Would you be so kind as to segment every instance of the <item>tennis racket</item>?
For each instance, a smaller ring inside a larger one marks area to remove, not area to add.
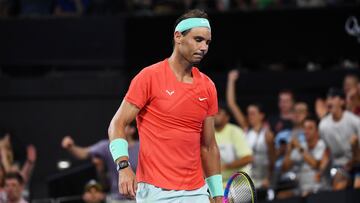
[[[240,171],[233,174],[228,181],[224,192],[224,199],[223,203],[255,203],[257,202],[256,197],[256,193],[255,188],[253,182],[247,173],[243,172]]]

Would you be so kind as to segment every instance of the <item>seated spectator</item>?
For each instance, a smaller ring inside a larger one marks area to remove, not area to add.
[[[283,166],[283,171],[291,170],[295,172],[298,185],[298,189],[292,191],[294,195],[299,195],[306,196],[311,193],[317,192],[322,188],[324,188],[324,179],[322,182],[320,171],[325,169],[320,169],[320,161],[329,159],[329,155],[326,151],[326,146],[324,141],[319,138],[318,127],[318,123],[316,118],[310,117],[306,117],[303,123],[306,141],[302,143],[299,141],[297,137],[292,137],[291,141],[288,146],[288,150],[284,159]]]
[[[91,158],[94,165],[97,171],[100,181],[105,187],[109,185],[110,191],[109,198],[115,201],[120,200],[124,200],[128,199],[120,194],[118,188],[118,173],[109,149],[109,139],[104,139],[90,146],[84,147],[78,146],[70,136],[65,136],[62,141],[62,147],[72,154],[76,158],[84,160],[84,159]],[[129,160],[130,164],[133,170],[136,171],[138,154],[139,148],[139,144],[137,136],[137,132],[135,127],[130,125],[125,128],[127,142],[128,140]]]
[[[90,1],[91,0],[55,0],[54,5],[54,15],[59,16],[79,16],[84,15],[87,11]]]
[[[10,173],[6,174],[5,179],[5,183],[6,203],[27,203],[27,202],[22,196],[23,191],[24,187],[24,180],[20,173],[16,172],[12,173]]]
[[[284,173],[283,166],[283,162],[286,154],[292,153],[291,152],[287,145],[291,143],[291,140],[295,140],[301,143],[301,144],[305,144],[305,138],[303,124],[304,120],[309,113],[307,104],[303,102],[296,102],[294,106],[293,124],[293,128],[280,131],[275,138],[275,143],[277,155],[276,164],[276,168],[279,169],[276,173],[276,184],[277,198],[280,199],[287,198],[296,194],[294,191],[296,190],[297,184],[295,179],[291,179],[292,174],[297,174],[296,168],[295,170],[288,170],[288,167]]]
[[[221,162],[222,173],[224,185],[225,186],[228,180],[234,172],[239,171],[250,172],[250,164],[252,161],[252,151],[248,144],[243,132],[241,128],[233,124],[229,123],[230,118],[229,113],[225,105],[220,105],[218,113],[215,116],[215,135],[216,141],[219,147]]]
[[[331,88],[328,93],[328,100],[330,107],[330,113],[321,120],[319,127],[321,138],[324,140],[330,151],[332,156],[332,167],[338,171],[333,180],[333,189],[341,190],[344,189],[351,184],[351,178],[355,178],[355,183],[360,176],[356,176],[360,172],[353,169],[359,169],[354,167],[357,159],[359,148],[358,142],[360,134],[360,118],[354,114],[344,109],[345,105],[345,94],[341,89]]]
[[[90,180],[85,186],[84,191],[82,198],[85,203],[103,203],[105,202],[105,198],[106,196],[101,185],[102,184],[100,184],[94,180]]]
[[[293,125],[292,123],[293,128],[284,130],[279,132],[276,136],[275,139],[276,148],[278,148],[280,139],[281,140],[285,140],[288,144],[293,137],[300,141],[300,143],[304,143],[305,142],[305,138],[303,126],[304,119],[308,116],[309,113],[307,104],[303,102],[296,102],[294,106],[294,110]]]

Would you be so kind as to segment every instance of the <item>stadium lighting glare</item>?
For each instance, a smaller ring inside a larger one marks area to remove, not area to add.
[[[72,165],[71,164],[70,162],[65,160],[60,160],[62,161],[58,161],[57,166],[59,170],[63,170],[68,168]]]

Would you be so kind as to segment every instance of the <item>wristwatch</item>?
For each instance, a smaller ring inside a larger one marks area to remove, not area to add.
[[[122,160],[124,161],[120,161],[117,165],[117,171],[119,171],[126,168],[130,166],[130,162],[127,160]]]

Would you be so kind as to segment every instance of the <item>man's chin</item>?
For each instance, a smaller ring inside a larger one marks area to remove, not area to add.
[[[197,65],[200,64],[201,60],[200,58],[200,60],[196,59],[197,60],[193,60],[192,63],[193,65]]]

